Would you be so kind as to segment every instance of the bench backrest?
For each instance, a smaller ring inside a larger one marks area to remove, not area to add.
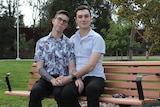
[[[104,62],[103,64],[106,77],[104,94],[102,95],[109,96],[110,96],[117,93],[125,94],[127,96],[134,97],[138,97],[139,95],[137,90],[137,86],[136,82],[137,76],[145,74],[151,76],[144,76],[143,79],[142,85],[143,89],[143,93],[146,99],[147,97],[154,98],[160,98],[160,76],[154,74],[160,74],[160,62],[156,61],[114,61],[112,62]],[[40,76],[37,71],[36,64],[34,63],[33,62],[31,70],[29,83],[28,88],[28,90],[31,90],[32,87],[35,82]]]

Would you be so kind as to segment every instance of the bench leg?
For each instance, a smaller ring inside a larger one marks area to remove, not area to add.
[[[119,107],[131,107],[131,105],[123,105],[119,104]]]

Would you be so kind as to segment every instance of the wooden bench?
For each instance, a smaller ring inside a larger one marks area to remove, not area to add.
[[[110,62],[104,62],[103,64],[105,71],[106,79],[105,84],[105,88],[104,92],[100,98],[101,102],[117,104],[121,106],[122,107],[130,107],[130,105],[142,106],[146,104],[155,104],[159,105],[160,103],[156,103],[159,102],[160,94],[160,62],[158,61],[112,61]],[[16,91],[11,89],[9,80],[9,76],[7,73],[6,78],[6,79],[8,87],[8,91],[3,92],[5,95],[18,96],[23,96],[28,97],[32,88],[32,87],[35,82],[40,76],[37,71],[36,64],[34,63],[33,62],[32,67],[30,73],[30,78],[28,84],[28,90],[26,91]],[[126,98],[114,98],[113,95],[116,94],[124,94]],[[81,96],[80,95],[79,100],[83,101],[87,101],[85,96]]]

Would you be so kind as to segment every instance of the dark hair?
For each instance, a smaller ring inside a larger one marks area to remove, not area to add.
[[[77,11],[81,10],[85,10],[85,9],[89,11],[91,17],[91,15],[90,8],[86,5],[82,5],[78,6],[75,10],[75,16],[76,18]]]
[[[65,10],[60,10],[56,12],[55,17],[60,14],[63,14],[69,17],[69,12]]]

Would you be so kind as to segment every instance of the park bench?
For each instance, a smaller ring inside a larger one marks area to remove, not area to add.
[[[108,62],[103,62],[104,69],[106,77],[104,94],[103,92],[100,98],[100,102],[109,103],[120,105],[120,107],[130,107],[131,105],[138,106],[144,106],[147,104],[155,104],[159,105],[160,91],[160,62],[158,61],[110,61]],[[28,87],[27,91],[13,90],[11,88],[9,78],[9,74],[6,74],[6,80],[8,88],[8,89],[9,90],[4,92],[5,95],[16,96],[21,96],[28,97],[32,88],[32,87],[35,82],[40,76],[37,71],[36,64],[37,63],[33,63],[31,69],[30,74],[30,78],[28,83]],[[86,101],[86,97],[84,96],[80,96],[79,99],[81,101]],[[124,98],[119,98],[123,95]],[[118,98],[114,98],[117,97],[119,97]],[[158,106],[153,106],[156,107]]]

